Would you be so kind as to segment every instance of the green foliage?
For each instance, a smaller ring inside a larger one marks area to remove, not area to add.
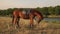
[[[42,13],[42,14],[46,16],[49,15],[60,15],[60,6],[54,6],[56,7],[49,6],[51,7],[42,7],[44,8],[37,7],[36,9]]]
[[[35,9],[42,13],[44,16],[53,15],[60,15],[60,6],[51,7],[50,5],[50,7],[46,7],[40,8],[41,7],[33,8],[31,9]],[[4,16],[2,15],[7,16],[8,16],[12,15],[13,11],[18,8],[12,8],[14,9],[10,8],[5,10],[0,10],[0,15]],[[32,8],[19,8],[17,9],[24,10],[28,10]]]
[[[55,13],[56,15],[60,15],[60,6],[56,6],[55,9]]]
[[[54,15],[55,14],[55,10],[54,7],[48,7],[48,10],[51,15]]]
[[[44,16],[45,14],[45,16],[49,15],[48,8],[46,7],[42,8],[41,10]]]

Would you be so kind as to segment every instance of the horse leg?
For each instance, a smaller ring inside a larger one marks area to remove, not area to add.
[[[14,16],[12,20],[13,26],[15,29],[16,29],[17,17]]]
[[[34,15],[30,14],[30,27],[33,27],[33,16]]]
[[[19,27],[19,23],[20,17],[18,17],[17,20],[17,27]]]
[[[12,22],[12,26],[14,24],[16,24],[17,19],[18,18],[13,16]]]
[[[15,25],[17,21],[17,17],[14,17],[14,23],[13,21],[14,25]]]

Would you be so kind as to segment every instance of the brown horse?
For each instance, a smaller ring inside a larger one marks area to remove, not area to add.
[[[38,25],[43,18],[42,14],[38,11],[34,9],[30,9],[30,10],[26,12],[26,11],[15,9],[13,12],[13,18],[12,22],[13,24],[17,24],[18,28],[19,26],[19,18],[26,19],[30,19],[30,27],[34,26],[33,25],[33,20],[36,16],[37,17]]]

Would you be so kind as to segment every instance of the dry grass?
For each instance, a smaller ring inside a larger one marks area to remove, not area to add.
[[[13,18],[7,17],[0,17],[0,34],[60,34],[60,24],[57,24],[49,23],[43,20],[38,26],[37,23],[34,19],[34,27],[32,28],[29,27],[29,20],[22,19],[20,20],[20,24],[21,28],[16,28],[15,26],[17,25],[12,26],[12,21],[11,23],[12,19]]]

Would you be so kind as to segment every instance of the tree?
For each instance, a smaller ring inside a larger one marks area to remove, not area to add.
[[[55,15],[55,9],[52,7],[48,7],[48,11],[50,14],[51,15]]]
[[[60,6],[56,6],[55,9],[55,13],[56,15],[60,15]]]

